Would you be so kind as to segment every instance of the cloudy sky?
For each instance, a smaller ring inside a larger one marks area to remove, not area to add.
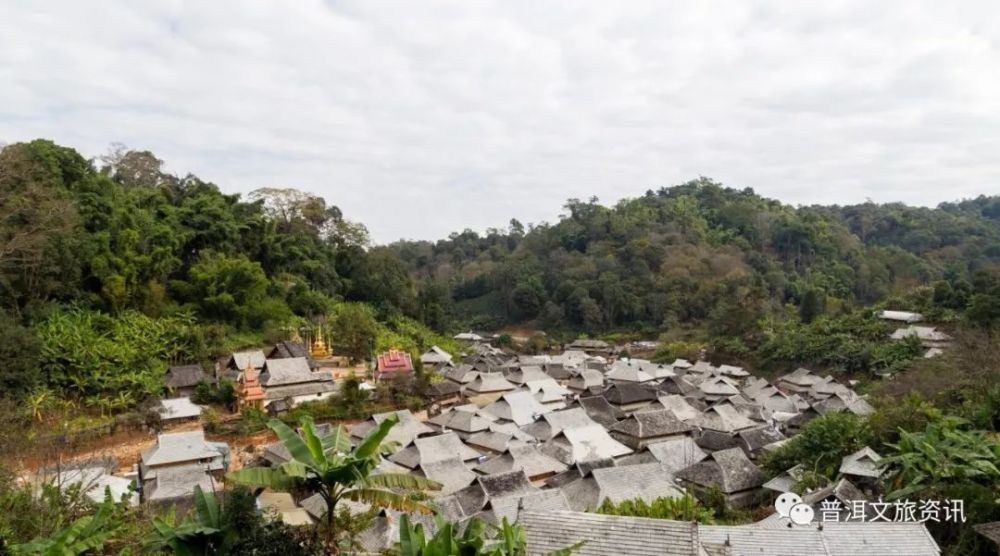
[[[6,0],[0,8],[0,141],[12,142],[44,136],[97,157],[113,142],[154,151],[176,173],[192,172],[230,191],[246,192],[262,186],[290,186],[320,194],[369,227],[376,241],[441,237],[454,230],[505,225],[512,216],[526,222],[554,221],[567,198],[597,196],[605,203],[703,175],[795,204],[900,200],[926,205],[1000,190],[1000,12],[993,2],[790,2],[536,1],[398,1],[62,1]]]

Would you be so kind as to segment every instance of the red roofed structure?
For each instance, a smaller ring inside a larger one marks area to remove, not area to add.
[[[239,377],[235,391],[238,402],[238,410],[248,406],[257,409],[262,409],[265,398],[265,392],[259,381],[257,372],[252,366],[248,366]]]
[[[375,373],[376,380],[380,380],[386,378],[392,378],[403,375],[412,375],[414,368],[409,353],[403,351],[393,350],[380,354],[377,358],[377,365]]]

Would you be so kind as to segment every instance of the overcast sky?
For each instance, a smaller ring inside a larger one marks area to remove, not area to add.
[[[440,238],[455,230],[505,226],[512,216],[524,222],[555,221],[566,198],[596,196],[607,203],[703,175],[795,204],[900,201],[926,205],[1000,190],[1000,12],[994,2],[787,2],[542,1],[452,2],[404,1],[63,1],[5,0],[0,7],[0,141],[12,142],[45,136],[90,156],[101,155],[112,141],[155,152],[173,172],[196,174],[233,193],[265,186],[295,187],[321,195],[370,228],[375,241]]]

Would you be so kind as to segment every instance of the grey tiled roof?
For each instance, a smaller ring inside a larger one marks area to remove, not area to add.
[[[568,504],[560,489],[549,489],[530,493],[491,498],[486,504],[480,516],[489,523],[499,526],[505,517],[511,525],[518,520],[520,511],[537,511],[542,512],[565,511],[570,509]]]
[[[584,427],[565,429],[544,445],[543,451],[567,464],[571,464],[599,459],[612,458],[632,453],[631,449],[612,438],[601,425],[590,425]]]
[[[147,493],[146,499],[152,501],[165,501],[185,498],[193,495],[195,486],[200,486],[205,492],[211,492],[216,486],[211,476],[207,473],[203,464],[195,463],[188,465],[159,468],[152,492]]]
[[[481,454],[463,443],[455,433],[450,432],[433,436],[415,438],[412,445],[396,452],[389,459],[394,462],[409,468],[413,468],[423,465],[453,458],[457,458],[461,461],[471,461],[479,458]]]
[[[656,400],[656,395],[654,391],[634,383],[614,383],[607,388],[603,394],[603,397],[612,404],[623,405]]]
[[[607,399],[602,396],[591,396],[589,397],[581,397],[577,402],[591,418],[605,427],[609,427],[625,416],[622,411],[609,403]]]
[[[593,470],[590,476],[563,486],[563,491],[572,509],[579,510],[595,509],[607,499],[615,504],[627,500],[641,499],[648,503],[660,498],[673,498],[682,496],[683,492],[675,485],[673,478],[659,463],[609,467]]]
[[[496,497],[519,493],[533,492],[537,489],[531,485],[526,474],[520,470],[516,470],[510,472],[477,477],[477,480],[488,497]]]
[[[316,381],[314,382],[309,382],[271,386],[265,387],[265,395],[267,400],[281,400],[292,397],[316,395],[316,396],[336,391],[336,385],[331,381]]]
[[[867,501],[868,497],[850,481],[842,478],[826,487],[803,495],[803,501],[808,504],[816,504],[825,499],[832,497],[838,500],[846,507],[850,507],[852,501],[861,500]]]
[[[716,376],[707,379],[700,383],[698,387],[704,394],[711,396],[729,396],[739,394],[739,389],[733,381],[725,377],[720,376]]]
[[[475,482],[455,493],[454,497],[457,503],[462,509],[464,515],[470,516],[480,512],[489,499],[529,494],[540,491],[532,485],[522,470],[503,473],[476,477]]]
[[[565,429],[592,425],[597,424],[580,406],[542,414],[538,421],[521,429],[541,441],[547,441]]]
[[[443,380],[436,383],[432,383],[429,387],[428,394],[432,397],[444,397],[460,393],[461,388],[457,383],[447,380]]]
[[[404,446],[411,444],[416,437],[423,435],[432,434],[436,432],[424,423],[417,420],[409,410],[400,410],[392,412],[388,412],[372,415],[370,419],[357,424],[350,428],[350,435],[356,438],[362,438],[366,435],[377,425],[393,414],[397,415],[400,419],[399,423],[391,428],[386,438],[386,442],[394,442]]]
[[[717,367],[706,361],[702,360],[697,360],[690,368],[689,366],[689,371],[694,372],[703,373],[716,371]]]
[[[486,475],[522,470],[529,477],[535,477],[552,473],[558,473],[566,470],[567,466],[561,462],[541,452],[533,445],[510,446],[508,452],[497,456],[479,465],[475,470]]]
[[[606,380],[633,383],[644,383],[654,380],[653,376],[641,369],[639,365],[636,365],[627,360],[619,360],[614,363],[609,371],[605,376]]]
[[[877,463],[883,458],[868,446],[858,451],[843,458],[839,471],[842,474],[874,478],[880,477],[883,468],[878,467]]]
[[[586,390],[592,388],[604,386],[604,376],[600,371],[593,369],[582,369],[579,375],[572,377],[567,384],[569,388],[577,390]]]
[[[173,389],[180,388],[184,388],[196,386],[200,382],[204,382],[207,384],[214,384],[215,379],[205,373],[200,365],[195,364],[168,367],[165,377],[165,383],[167,387]]]
[[[680,395],[659,396],[658,400],[658,405],[673,412],[675,416],[684,421],[691,421],[696,419],[701,416],[701,412],[696,408],[686,399]],[[652,406],[657,408],[657,405]]]
[[[699,525],[698,535],[702,542],[725,544],[728,540],[733,556],[786,555],[849,556],[936,556],[940,554],[940,550],[922,523],[865,522],[815,522],[809,525],[777,528],[763,527],[759,524],[733,526],[715,525],[711,526]]]
[[[261,384],[266,388],[276,386],[322,381],[332,381],[332,377],[327,373],[313,373],[306,358],[302,357],[266,360],[260,378]]]
[[[641,439],[680,434],[690,431],[691,427],[682,421],[670,410],[663,409],[661,410],[637,412],[610,427],[608,431],[615,432]]]
[[[743,367],[723,364],[718,367],[718,372],[724,375],[735,377],[745,377],[750,375]]]
[[[697,426],[706,429],[723,432],[732,433],[737,431],[755,426],[755,422],[742,415],[735,407],[728,403],[724,403],[710,407],[700,417],[692,422]]]
[[[545,380],[551,380],[551,377],[544,372],[541,366],[535,365],[523,365],[507,374],[507,380],[515,384],[523,384],[530,381]]]
[[[452,355],[435,345],[434,344],[428,351],[421,355],[420,359],[422,363],[430,364],[446,363],[452,361]]]
[[[239,371],[245,370],[249,365],[258,370],[264,366],[265,362],[265,356],[262,350],[248,350],[246,351],[234,352],[229,359],[229,366]]]
[[[715,452],[708,459],[693,465],[677,473],[678,477],[701,486],[718,486],[723,493],[730,494],[761,486],[766,481],[762,471],[748,459],[742,450],[737,447]]]
[[[465,433],[473,433],[489,429],[490,421],[474,413],[460,410],[456,410],[452,408],[428,420],[428,423],[444,428],[459,431]]]
[[[939,556],[940,550],[922,523],[887,523],[835,522],[776,529],[755,524],[738,526],[706,525],[668,520],[614,516],[574,512],[540,512],[524,510],[520,514],[520,522],[525,529],[530,554],[544,554],[584,540],[583,546],[573,553],[588,556],[631,555],[644,556],[703,556],[707,555],[744,556]]]
[[[738,435],[743,442],[746,448],[751,452],[756,452],[769,444],[783,440],[786,438],[782,433],[775,428],[767,425],[741,430]]]
[[[664,393],[673,394],[686,395],[696,390],[698,388],[682,377],[675,376],[673,377],[669,377],[664,380],[658,385],[657,390]]]
[[[471,382],[477,378],[479,374],[471,365],[463,364],[449,370],[444,373],[445,378],[460,384],[466,384]]]
[[[157,438],[157,444],[146,450],[142,455],[142,463],[147,466],[159,466],[211,458],[221,458],[222,454],[206,441],[203,430],[194,431],[160,434]]]
[[[484,408],[483,411],[504,420],[511,421],[519,426],[523,426],[535,421],[541,415],[549,411],[527,391],[519,391],[505,394],[495,402]]]
[[[799,368],[791,373],[782,376],[778,378],[778,383],[783,382],[794,386],[807,388],[823,379],[810,370],[803,368]]]
[[[691,466],[705,459],[708,455],[690,437],[685,437],[647,445],[646,450],[662,464],[667,472],[674,473]]]
[[[524,384],[537,400],[543,403],[549,403],[553,402],[564,401],[567,396],[571,396],[573,392],[560,385],[553,379],[547,376],[543,379],[524,382]]]
[[[517,387],[505,379],[501,373],[495,372],[482,372],[475,379],[468,384],[467,389],[469,392],[480,393],[488,393],[509,391],[513,390]]]
[[[506,433],[487,430],[470,435],[466,440],[467,444],[474,447],[481,447],[496,452],[505,452],[513,440],[513,436]]]
[[[995,543],[1000,547],[1000,521],[994,521],[996,522],[985,523],[974,525],[974,530]]]
[[[657,519],[624,517],[574,512],[540,512],[527,510],[520,513],[520,523],[525,529],[529,555],[540,555],[568,547],[582,541],[583,545],[572,554],[583,556],[699,556],[697,524]]]
[[[800,481],[806,470],[804,466],[800,464],[785,471],[763,484],[763,488],[780,493],[791,492],[798,481]]]
[[[476,479],[476,475],[457,457],[452,457],[419,464],[416,470],[427,478],[442,484],[441,491],[435,491],[435,495],[448,495],[468,486]]]

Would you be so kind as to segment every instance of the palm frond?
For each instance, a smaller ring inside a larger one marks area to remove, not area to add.
[[[311,416],[306,415],[301,420],[301,437],[310,453],[314,462],[318,464],[325,459],[323,446],[321,440],[315,431],[314,421]]]
[[[388,434],[391,428],[399,422],[399,417],[396,415],[391,415],[380,423],[378,427],[369,433],[357,447],[354,451],[354,455],[359,459],[367,459],[377,454],[380,446]]]
[[[271,419],[267,426],[272,429],[289,452],[293,459],[311,465],[317,464],[305,442],[297,433],[278,419]],[[305,424],[305,417],[303,421]]]
[[[440,490],[442,485],[432,480],[410,474],[400,473],[381,473],[369,476],[361,481],[365,486],[383,488],[399,488],[417,490]]]
[[[348,453],[351,449],[351,444],[349,439],[349,435],[343,426],[337,426],[331,434],[326,436],[321,439],[324,453],[329,456],[332,453]]]
[[[290,477],[279,468],[275,468],[253,467],[254,468],[246,468],[230,472],[226,476],[227,481],[231,481],[235,483],[256,487],[267,488],[278,491],[287,491],[295,487],[298,482],[294,477]]]
[[[432,514],[432,509],[426,505],[411,498],[391,491],[374,488],[356,488],[346,492],[343,497],[352,501],[365,503],[375,506],[382,507],[407,512],[418,512],[426,514]]]

